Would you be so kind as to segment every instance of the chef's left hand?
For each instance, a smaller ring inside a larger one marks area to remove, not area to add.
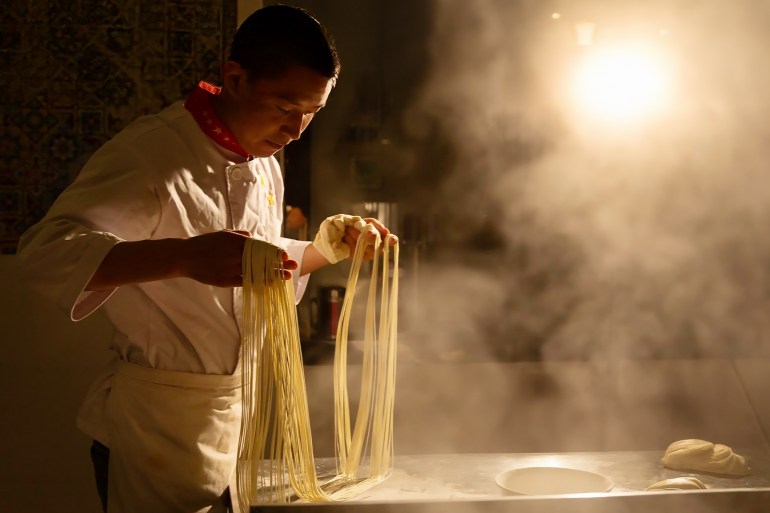
[[[342,240],[350,249],[350,258],[354,255],[357,243],[360,236],[367,237],[370,244],[365,247],[364,260],[371,260],[374,255],[374,243],[377,235],[372,231],[366,230],[362,231],[351,225],[347,225]],[[381,240],[384,241],[386,236],[390,234],[390,230],[376,218],[362,218],[366,223],[370,223],[379,233]],[[391,237],[391,245],[395,245],[397,241],[397,237]]]

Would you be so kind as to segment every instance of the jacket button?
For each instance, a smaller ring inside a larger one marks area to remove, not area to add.
[[[239,180],[241,179],[243,175],[241,170],[236,168],[231,171],[231,175],[230,175],[233,180]]]

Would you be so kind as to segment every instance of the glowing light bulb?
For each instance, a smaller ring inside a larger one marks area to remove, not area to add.
[[[668,91],[667,79],[663,62],[653,54],[637,48],[619,48],[611,50],[596,51],[587,55],[575,77],[575,95],[583,114],[589,114],[606,119],[617,120],[636,118],[642,115],[661,108],[665,105]]]

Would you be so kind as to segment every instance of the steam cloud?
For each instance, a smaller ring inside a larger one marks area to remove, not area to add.
[[[770,177],[770,73],[763,50],[770,46],[770,12],[761,1],[680,3],[666,2],[569,2],[558,25],[550,17],[557,3],[486,1],[473,2],[437,1],[431,44],[431,71],[423,89],[407,113],[405,125],[413,138],[433,141],[437,151],[428,165],[443,166],[451,171],[441,178],[431,206],[441,224],[432,235],[445,250],[434,253],[421,271],[420,290],[410,328],[423,346],[441,353],[462,350],[467,358],[540,359],[770,355],[770,238],[768,234]],[[671,30],[665,45],[677,64],[676,102],[660,117],[639,126],[614,129],[571,118],[565,107],[565,72],[576,52],[568,24],[593,17],[607,34],[625,30],[654,36],[658,26]]]

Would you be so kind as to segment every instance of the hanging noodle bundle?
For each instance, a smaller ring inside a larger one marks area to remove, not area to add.
[[[398,244],[393,245],[392,277],[389,254],[392,243],[390,234],[382,242],[378,232],[370,225],[365,228],[375,233],[373,263],[366,306],[360,397],[355,423],[352,425],[347,385],[347,361],[348,331],[355,292],[368,240],[360,235],[353,257],[337,333],[334,368],[336,475],[320,483],[315,464],[292,280],[282,280],[282,249],[262,241],[249,238],[244,249],[243,266],[243,291],[244,295],[241,356],[243,379],[243,410],[236,475],[239,506],[244,512],[253,503],[284,503],[293,501],[322,502],[350,499],[388,477],[392,469],[393,455],[393,416],[395,392],[398,292]],[[382,257],[379,322],[378,328],[377,304],[380,252]]]

